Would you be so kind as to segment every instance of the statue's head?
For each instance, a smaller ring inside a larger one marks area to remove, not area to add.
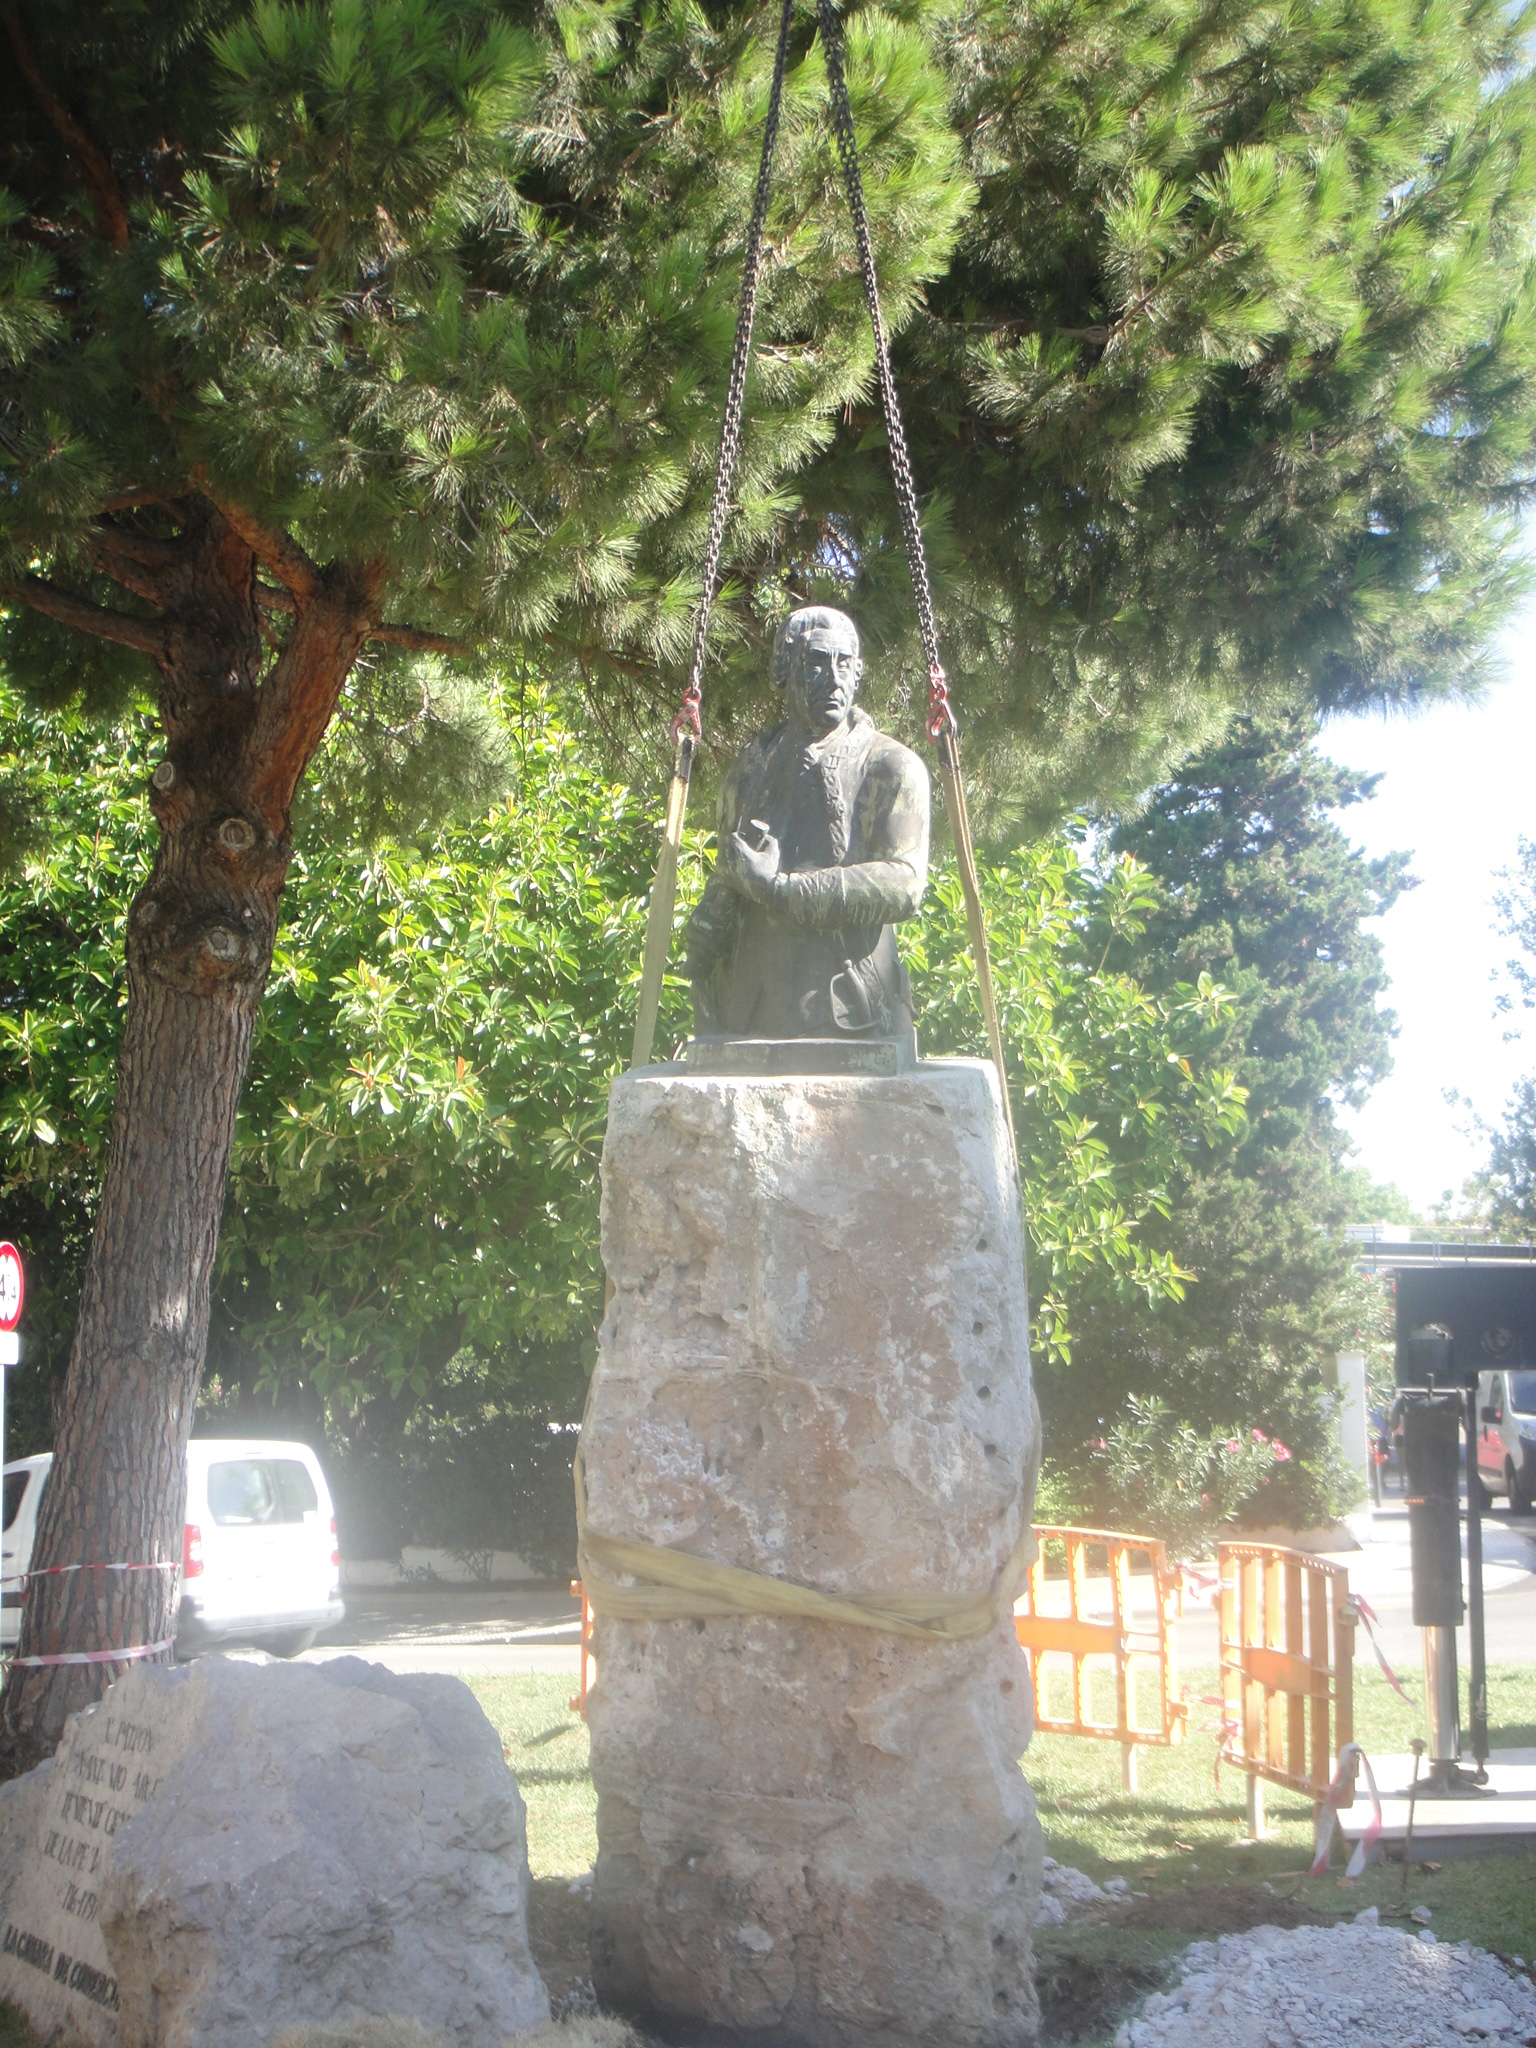
[[[784,693],[786,719],[791,725],[816,735],[830,732],[845,721],[852,710],[863,668],[859,636],[851,617],[833,607],[811,606],[794,611],[777,630],[770,666],[770,678]]]

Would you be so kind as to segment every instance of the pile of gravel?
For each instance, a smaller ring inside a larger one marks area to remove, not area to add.
[[[1482,1950],[1439,1943],[1427,1929],[1418,1936],[1380,1926],[1374,1907],[1351,1924],[1286,1930],[1268,1926],[1190,1946],[1182,1959],[1182,1980],[1169,1994],[1154,1993],[1115,2036],[1115,2048],[1461,2048],[1481,2040],[1514,2048],[1536,2036],[1536,1986]]]
[[[1043,1859],[1042,1891],[1035,1924],[1060,1925],[1087,1909],[1118,1903],[1129,1895],[1128,1881],[1123,1878],[1112,1878],[1102,1887],[1084,1873],[1072,1867],[1061,1864],[1048,1856]]]

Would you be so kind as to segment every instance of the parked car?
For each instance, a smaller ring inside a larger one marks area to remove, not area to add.
[[[23,1588],[19,1580],[30,1563],[42,1486],[52,1462],[52,1453],[33,1456],[5,1466],[0,1477],[0,1648],[13,1648],[19,1635]]]
[[[248,1643],[285,1657],[295,1656],[344,1619],[333,1503],[317,1458],[306,1445],[273,1441],[194,1439],[189,1444],[176,1644],[178,1657],[216,1643]],[[30,1564],[38,1507],[53,1457],[43,1454],[3,1467],[3,1586],[0,1590],[0,1644],[13,1647],[19,1634],[22,1587],[16,1583]]]
[[[1484,1492],[1483,1505],[1490,1505],[1490,1495],[1504,1494],[1512,1512],[1530,1513],[1536,1503],[1536,1371],[1505,1370],[1480,1374],[1477,1397],[1479,1414],[1477,1468]]]

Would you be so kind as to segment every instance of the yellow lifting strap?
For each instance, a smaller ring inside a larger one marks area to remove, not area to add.
[[[575,1461],[579,1579],[595,1615],[627,1620],[670,1620],[755,1615],[815,1620],[874,1629],[911,1639],[933,1642],[975,1640],[1012,1621],[1014,1604],[1037,1557],[1039,1547],[1027,1515],[1033,1495],[1033,1478],[1022,1493],[1020,1534],[989,1589],[970,1593],[833,1595],[794,1580],[716,1562],[693,1553],[593,1532],[586,1525],[585,1479],[579,1451]]]
[[[929,691],[927,731],[936,748],[967,913],[968,930],[992,1059],[997,1071],[1015,1171],[1018,1159],[1002,1038],[959,755],[958,731],[942,666],[910,460],[884,325],[844,67],[842,26],[834,0],[818,0],[835,138],[840,157],[875,344],[876,362],[899,511],[928,671]],[[745,254],[742,292],[729,378],[690,673],[673,729],[675,754],[663,838],[650,904],[631,1067],[650,1063],[674,915],[677,869],[694,753],[701,734],[702,673],[732,481],[741,438],[744,394],[761,270],[762,248],[794,0],[783,0],[761,159]]]

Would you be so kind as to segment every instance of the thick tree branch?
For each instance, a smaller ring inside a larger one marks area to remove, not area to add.
[[[371,630],[369,640],[422,652],[431,652],[454,656],[463,656],[472,651],[474,643],[454,638],[404,624],[382,622]]]
[[[181,565],[188,557],[185,541],[138,533],[109,523],[98,523],[89,529],[91,543],[101,549],[147,568],[171,568]]]
[[[99,573],[156,607],[162,609],[163,595],[159,576],[151,569],[146,567],[138,556],[125,550],[114,550],[98,531],[89,537],[87,545],[93,565]]]
[[[101,501],[97,511],[104,515],[153,506],[162,510],[179,525],[185,524],[185,511],[176,500],[150,489],[129,489],[109,496]]]
[[[255,588],[255,596],[258,607],[265,612],[276,612],[291,615],[297,611],[297,605],[292,593],[282,587],[275,587],[258,581]]]
[[[38,108],[68,148],[79,167],[92,201],[98,235],[116,249],[126,248],[129,240],[129,221],[108,155],[46,85],[32,53],[15,4],[4,4],[0,10],[19,70]]]
[[[144,535],[103,521],[90,528],[86,544],[97,571],[152,605],[158,611],[166,610],[168,586],[187,565],[188,551],[186,540]]]
[[[219,493],[201,465],[192,472],[195,484],[265,568],[302,603],[314,597],[320,586],[320,571],[300,547],[279,530],[266,527],[241,505]]]
[[[276,832],[286,831],[294,793],[328,726],[350,670],[376,626],[387,578],[384,563],[377,559],[352,572],[345,582],[334,572],[317,581],[312,602],[299,602],[294,627],[261,689],[248,745],[252,754],[252,795]]]
[[[103,608],[36,577],[26,577],[20,583],[0,582],[0,599],[18,602],[52,619],[98,638],[135,649],[156,659],[164,655],[166,646],[165,630],[162,623]]]

